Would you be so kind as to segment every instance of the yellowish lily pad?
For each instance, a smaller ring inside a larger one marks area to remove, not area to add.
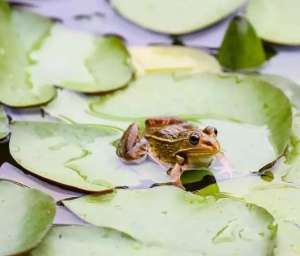
[[[221,73],[221,68],[216,59],[212,56],[198,49],[186,47],[178,46],[151,46],[149,47],[133,47],[129,48],[130,53],[132,58],[133,65],[134,65],[138,75],[158,73],[172,73],[176,72],[191,73],[203,72],[214,73]]]

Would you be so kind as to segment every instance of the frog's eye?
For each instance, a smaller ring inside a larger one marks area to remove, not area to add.
[[[192,134],[191,136],[190,134],[189,140],[190,144],[195,145],[197,145],[199,143],[200,139],[200,138],[198,134]]]
[[[218,130],[214,127],[208,126],[202,131],[205,133],[209,135],[215,134],[213,135],[217,136],[218,132]]]

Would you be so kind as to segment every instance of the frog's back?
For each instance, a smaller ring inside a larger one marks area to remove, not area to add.
[[[168,126],[156,128],[157,127],[146,127],[145,137],[149,143],[150,155],[159,162],[172,165],[176,163],[175,153],[182,148],[186,141],[189,135],[194,129],[192,125],[188,123],[182,123],[180,124],[168,125]]]

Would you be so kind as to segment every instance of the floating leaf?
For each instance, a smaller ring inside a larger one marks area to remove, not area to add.
[[[2,106],[0,104],[0,140],[4,139],[8,134],[9,133],[8,124],[8,120],[6,115]]]
[[[0,100],[3,104],[15,107],[25,107],[43,104],[50,101],[55,95],[55,89],[52,87],[44,86],[44,84],[34,84],[26,71],[31,61],[28,56],[32,50],[39,46],[50,28],[51,22],[47,19],[29,13],[18,11],[11,12],[5,1],[1,1],[0,6],[0,83]]]
[[[123,119],[127,120],[160,115],[173,115],[189,117],[196,117],[210,119],[228,120],[267,127],[271,133],[271,141],[277,153],[281,154],[285,147],[290,136],[291,120],[291,107],[289,101],[283,92],[268,83],[256,78],[244,76],[233,76],[204,74],[186,75],[150,75],[144,76],[131,83],[128,88],[110,95],[98,98],[99,100],[93,100],[90,105],[91,111],[101,117],[110,117]]]
[[[101,92],[114,90],[124,86],[131,80],[133,74],[133,70],[130,64],[130,59],[129,54],[123,42],[120,38],[112,36],[102,37],[98,38],[94,36],[76,31],[69,30],[59,25],[55,25],[52,29],[47,39],[41,48],[30,55],[34,61],[30,69],[30,73],[34,82],[50,85],[56,85],[82,92],[91,93]]]
[[[176,72],[189,73],[205,72],[212,73],[221,73],[221,68],[220,66],[214,57],[198,49],[179,46],[151,46],[149,47],[132,47],[129,49],[132,59],[134,65],[138,75],[158,73],[172,73]]]
[[[118,159],[113,142],[122,136],[122,132],[118,129],[106,126],[71,125],[59,123],[48,123],[18,122],[12,125],[12,133],[10,143],[10,151],[14,159],[23,167],[29,171],[37,175],[52,181],[82,190],[89,191],[100,191],[122,186],[138,186],[144,184],[145,186],[161,182],[168,182],[169,180],[165,170],[150,160],[138,165],[126,165]]]
[[[230,70],[239,70],[254,69],[259,67],[265,62],[266,58],[263,45],[261,39],[257,35],[254,29],[247,19],[241,16],[237,16],[230,23],[225,35],[221,46],[218,53],[218,59],[221,65],[226,68]]]
[[[37,190],[24,187],[8,181],[0,180],[0,230],[1,228],[0,237],[0,256],[20,254],[33,248],[39,244],[50,228],[55,214],[55,204],[53,199]]]
[[[246,197],[247,200],[260,206],[265,208],[267,210],[274,216],[276,221],[278,224],[278,234],[277,243],[274,255],[298,255],[300,251],[300,219],[299,215],[300,207],[300,189],[294,186],[283,184],[279,184],[275,185],[265,186],[261,188],[257,188],[249,193]],[[287,240],[287,237],[292,238]]]
[[[108,125],[117,127],[125,129],[129,126],[130,122],[126,121],[119,120],[105,119],[98,116],[89,111],[89,100],[96,99],[99,97],[93,96],[89,96],[78,93],[73,91],[67,90],[59,90],[56,98],[46,106],[45,105],[44,109],[47,113],[52,116],[60,119],[68,123],[75,124],[73,123],[86,124],[95,124]]]
[[[83,219],[95,225],[117,229],[147,244],[152,244],[195,253],[199,255],[244,255],[248,252],[258,255],[268,255],[273,246],[272,237],[275,231],[272,227],[273,219],[265,210],[254,205],[250,205],[238,200],[227,198],[202,197],[171,186],[163,186],[145,190],[118,190],[114,193],[103,195],[92,195],[73,200],[65,200],[64,204]],[[178,240],[178,234],[187,234],[182,236]]]
[[[287,1],[277,0],[270,1],[268,0],[251,0],[247,8],[246,15],[255,28],[260,37],[262,37],[264,40],[280,44],[293,45],[300,45],[300,15],[299,17],[300,2],[297,0],[285,0]]]
[[[221,147],[221,155],[216,158],[217,165],[218,165],[214,173],[218,181],[221,180],[242,175],[249,174],[249,172],[255,172],[257,171],[267,164],[275,160],[279,156],[270,139],[272,135],[267,126],[252,125],[245,123],[223,120],[205,119],[200,121],[200,127],[204,127],[208,125],[216,127],[218,130],[218,137]],[[258,150],[252,150],[254,149],[260,149]]]
[[[299,112],[300,108],[300,89],[299,85],[285,78],[275,75],[261,75],[260,78],[270,82],[282,90],[289,98],[292,104],[294,110],[293,116],[293,120],[292,133],[290,141],[289,149],[286,154],[286,161],[279,166],[277,172],[283,176],[283,180],[291,183],[300,184],[300,174],[299,170],[300,166],[300,116]]]
[[[65,256],[98,255],[117,255],[121,253],[125,256],[148,256],[152,255],[161,256],[194,256],[194,253],[187,252],[184,250],[175,250],[172,248],[165,248],[153,245],[147,245],[133,239],[127,235],[116,230],[100,228],[88,226],[55,226],[49,233],[45,240],[34,250],[28,255],[33,256]]]
[[[244,0],[209,0],[211,1],[203,0],[190,0],[187,2],[183,2],[180,0],[165,0],[161,1],[145,0],[113,0],[112,3],[113,7],[125,17],[131,21],[148,29],[159,32],[171,34],[180,34],[192,32],[204,28],[217,22],[230,14],[243,4]]]

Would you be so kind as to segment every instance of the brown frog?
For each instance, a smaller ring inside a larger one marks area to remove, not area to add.
[[[199,167],[205,167],[209,166],[212,160],[213,156],[217,154],[220,150],[220,146],[217,137],[217,129],[209,126],[203,129],[198,128],[191,124],[179,118],[173,117],[158,117],[145,120],[145,130],[142,135],[136,123],[131,124],[124,133],[118,144],[117,150],[117,154],[124,162],[129,164],[133,163],[137,164],[144,160],[148,155],[153,160],[169,168],[168,173],[172,178],[172,180],[177,186],[181,186],[180,177],[183,171],[190,168]]]

